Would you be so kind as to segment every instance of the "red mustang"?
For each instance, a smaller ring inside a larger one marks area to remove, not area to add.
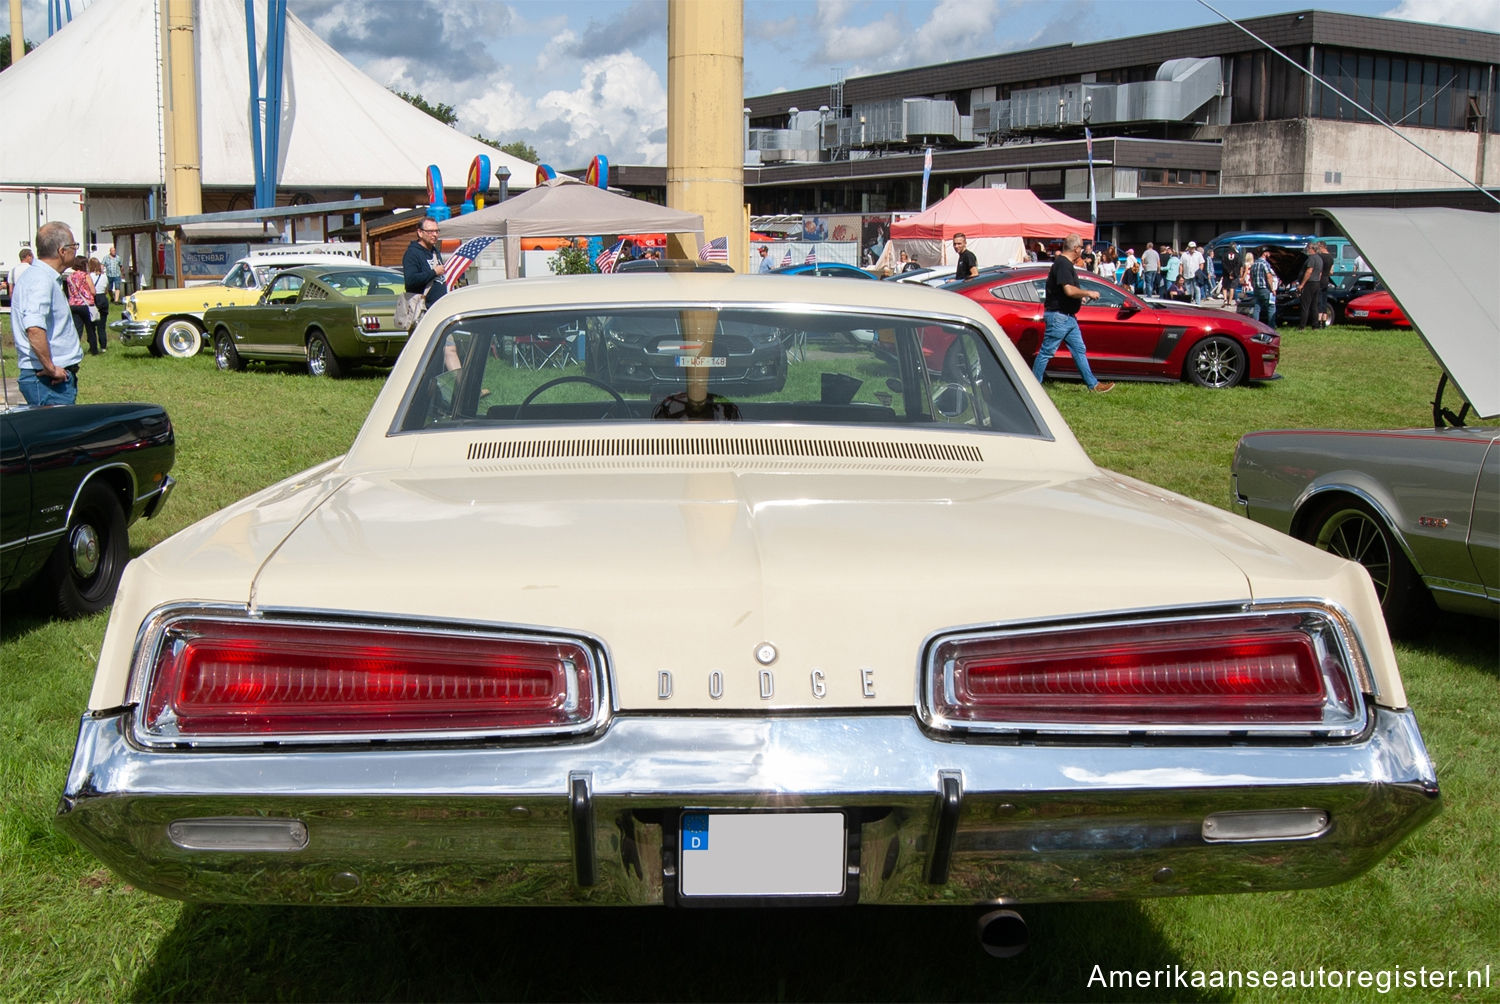
[[[1412,323],[1388,291],[1376,291],[1357,297],[1349,302],[1345,310],[1346,322],[1354,324],[1367,324],[1372,326],[1410,328]]]
[[[1275,380],[1280,338],[1271,327],[1228,310],[1143,300],[1114,283],[1093,275],[1079,274],[1080,284],[1101,296],[1081,306],[1077,318],[1086,343],[1090,368],[1102,379],[1189,380],[1201,386],[1223,389],[1247,381]],[[1019,266],[944,287],[979,302],[1001,325],[1028,361],[1035,358],[1043,336],[1043,304],[1048,265]],[[1050,363],[1049,374],[1077,374],[1072,358],[1064,345]]]

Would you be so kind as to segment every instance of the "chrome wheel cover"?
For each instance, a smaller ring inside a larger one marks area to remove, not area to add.
[[[99,566],[101,558],[101,549],[99,536],[95,527],[84,522],[71,531],[69,541],[69,553],[72,570],[78,577],[86,579],[94,575]]]

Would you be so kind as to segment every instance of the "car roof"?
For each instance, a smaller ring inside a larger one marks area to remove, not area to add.
[[[293,265],[278,270],[277,278],[285,274],[294,274],[306,277],[314,277],[329,273],[330,271],[351,272],[400,273],[399,269],[383,266],[377,266],[358,261],[336,261],[320,263]]]

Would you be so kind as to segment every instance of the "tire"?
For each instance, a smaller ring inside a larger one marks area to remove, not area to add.
[[[1365,568],[1373,583],[1390,631],[1394,634],[1408,634],[1431,611],[1432,601],[1420,577],[1384,520],[1368,505],[1353,498],[1341,498],[1327,505],[1314,520],[1309,521],[1306,540],[1321,549],[1357,562]]]
[[[215,362],[218,369],[222,371],[242,371],[245,365],[244,361],[238,354],[231,335],[227,331],[219,330],[214,337],[214,348]]]
[[[1247,354],[1237,341],[1230,337],[1221,335],[1212,335],[1198,342],[1188,352],[1184,368],[1185,377],[1198,386],[1215,389],[1229,388],[1243,382],[1248,366]]]
[[[307,362],[308,372],[313,376],[337,379],[342,375],[343,369],[330,347],[325,336],[320,332],[314,332],[309,336],[307,346]]]
[[[158,327],[155,342],[158,354],[180,359],[190,358],[198,354],[203,344],[203,328],[196,320],[186,317],[174,317],[162,322]]]
[[[85,486],[77,499],[66,533],[50,557],[43,573],[47,595],[53,598],[55,609],[64,617],[80,617],[98,612],[113,601],[128,555],[128,538],[124,511],[116,495],[104,484],[94,481]]]

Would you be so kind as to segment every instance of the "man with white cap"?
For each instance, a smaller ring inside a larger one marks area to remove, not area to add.
[[[1181,259],[1181,274],[1185,285],[1191,293],[1194,305],[1200,303],[1202,298],[1202,285],[1200,280],[1204,266],[1204,259],[1195,241],[1189,241],[1186,249]]]

